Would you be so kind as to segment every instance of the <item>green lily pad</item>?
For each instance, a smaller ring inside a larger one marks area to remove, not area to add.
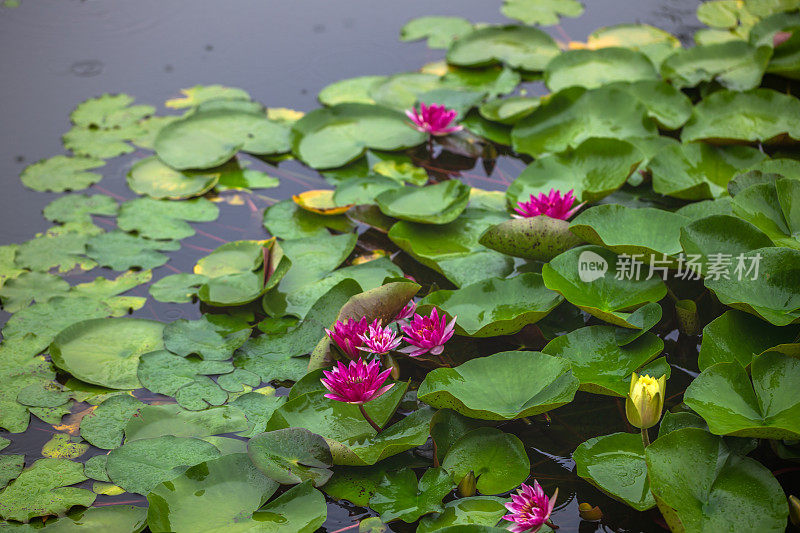
[[[264,172],[258,170],[247,168],[247,162],[239,161],[235,158],[227,163],[215,169],[219,174],[219,179],[214,188],[218,191],[238,190],[248,192],[254,189],[261,189],[274,188],[279,186],[280,180],[276,177],[271,176]]]
[[[472,32],[453,42],[448,49],[447,56],[448,63],[460,66],[475,67],[503,63],[511,67],[532,71],[542,71],[547,64],[559,51],[556,43],[549,35],[538,29],[530,27],[509,25],[507,26],[488,26]]]
[[[534,111],[540,105],[541,101],[539,98],[535,98],[520,96],[514,96],[506,98],[490,100],[479,107],[479,114],[484,118],[491,121],[499,122],[503,124],[514,124]]]
[[[134,389],[140,386],[136,373],[140,355],[163,348],[162,333],[164,324],[150,320],[127,318],[117,319],[96,319],[80,322],[65,329],[55,338],[49,350],[54,364],[82,381],[114,389]]]
[[[769,470],[753,459],[731,453],[720,438],[696,428],[687,428],[674,431],[654,441],[645,451],[648,474],[652,491],[660,510],[672,530],[696,531],[753,530],[778,533],[785,530],[788,510],[785,493]]]
[[[579,385],[579,380],[571,374],[569,361],[537,352],[503,352],[486,357],[476,358],[454,368],[438,368],[427,374],[418,391],[418,399],[436,408],[448,408],[467,416],[487,420],[509,420],[531,416],[552,410],[571,401]]]
[[[583,242],[569,230],[569,222],[544,216],[514,218],[488,228],[480,237],[479,243],[487,247],[507,255],[540,261],[548,261],[572,247],[579,245]]]
[[[349,179],[340,184],[334,193],[333,200],[336,205],[346,205],[350,204],[363,205],[373,205],[377,196],[386,191],[396,189],[402,188],[402,184],[391,178],[382,176],[372,176],[370,177]]]
[[[647,280],[646,266],[642,268],[643,273],[636,277],[636,268],[631,269],[612,251],[596,246],[582,246],[564,252],[542,268],[544,283],[549,289],[558,291],[570,302],[590,314],[612,324],[623,327],[637,327],[628,322],[631,312],[650,302],[658,302],[666,295],[667,289],[661,277],[656,275]]]
[[[61,137],[65,148],[72,151],[75,155],[99,159],[108,159],[133,152],[135,148],[127,142],[141,137],[147,132],[137,124],[128,124],[117,128],[109,129],[88,128],[80,126],[75,126]]]
[[[200,411],[191,411],[174,404],[148,406],[141,409],[136,417],[131,417],[125,427],[126,442],[145,439],[151,439],[168,435],[179,437],[196,437],[203,438],[209,436],[247,430],[248,422],[243,411],[235,407],[229,406],[213,407]]]
[[[165,264],[170,258],[161,251],[175,251],[180,249],[180,243],[175,241],[156,241],[128,234],[122,231],[115,231],[91,237],[86,243],[86,255],[102,266],[106,266],[115,270],[122,271],[137,267],[141,269],[151,269]]]
[[[301,533],[314,533],[325,522],[327,515],[327,506],[324,496],[309,483],[304,483],[294,487],[268,503],[253,514],[254,524],[246,523],[241,529],[228,528],[228,530],[245,532],[252,531],[254,527],[259,531],[265,533],[282,533],[286,531]]]
[[[713,142],[760,142],[764,143],[779,142],[787,138],[798,140],[800,136],[797,119],[800,115],[800,101],[793,97],[770,89],[755,89],[748,92],[718,91],[708,96],[695,106],[692,116],[682,131],[680,139],[684,142],[707,140]]]
[[[295,239],[309,237],[325,236],[329,234],[328,228],[341,233],[347,233],[353,230],[353,224],[343,215],[323,215],[300,208],[293,200],[285,200],[277,203],[265,210],[263,224],[267,231],[274,236],[284,239]],[[345,205],[352,202],[341,202]]]
[[[33,190],[42,191],[62,192],[68,190],[78,190],[87,188],[102,179],[102,175],[87,171],[92,169],[104,166],[105,162],[100,159],[85,157],[69,157],[60,155],[48,159],[44,159],[25,168],[20,177],[23,185]]]
[[[633,101],[629,93],[623,90],[611,88],[588,90],[578,87],[572,87],[553,94],[532,113],[515,124],[512,133],[513,146],[516,151],[538,157],[548,153],[562,152],[569,148],[576,148],[584,141],[592,137],[608,137],[619,139],[648,137],[656,134],[656,126],[647,118],[648,110],[641,102]]]
[[[739,191],[734,198],[732,204],[733,213],[739,217],[750,222],[770,237],[777,246],[783,246],[800,249],[800,192],[800,179],[781,178],[773,182],[754,185]]]
[[[207,375],[224,374],[233,372],[233,365],[226,361],[205,361],[194,358],[185,358],[171,353],[165,350],[157,350],[144,354],[139,358],[138,379],[144,387],[153,392],[175,397],[181,406],[190,410],[201,410],[211,405],[223,405],[229,396]]]
[[[375,102],[369,94],[370,88],[375,85],[386,80],[387,76],[377,75],[373,76],[371,75],[344,79],[325,86],[319,93],[317,97],[321,104],[331,106],[343,103],[355,103],[374,104]]]
[[[577,0],[548,0],[544,1],[536,0],[505,0],[504,4],[501,10],[504,15],[510,18],[519,20],[524,23],[530,25],[538,24],[546,26],[558,24],[561,17],[578,17],[583,13],[584,9],[583,5]]]
[[[632,144],[622,140],[600,137],[587,139],[579,144],[574,150],[563,153],[541,157],[525,169],[509,187],[506,194],[510,204],[528,200],[531,194],[547,193],[552,189],[560,190],[565,193],[569,190],[574,190],[575,197],[583,201],[596,201],[612,193],[623,185],[642,160],[644,155]]]
[[[745,370],[738,362],[728,362],[718,363],[706,368],[689,386],[684,395],[684,402],[707,421],[711,432],[718,435],[779,439],[797,439],[800,435],[800,426],[797,414],[800,410],[800,403],[793,392],[800,382],[800,363],[797,358],[774,352],[767,352],[753,359],[750,366],[752,381],[752,386]]]
[[[207,107],[201,107],[178,120],[170,123],[160,130],[154,142],[154,147],[159,159],[174,169],[206,169],[216,167],[228,161],[240,150],[261,155],[280,154],[290,150],[288,126],[269,120],[264,112],[256,106],[240,106],[240,100],[229,103],[217,101],[205,103]]]
[[[92,223],[92,215],[105,216],[116,216],[119,207],[116,201],[109,196],[100,194],[92,195],[72,194],[58,198],[46,206],[43,211],[43,215],[49,220],[64,223],[69,222]]]
[[[22,388],[17,395],[16,400],[21,404],[32,407],[56,407],[62,405],[68,401],[71,397],[70,391],[62,390],[58,384],[34,384]]]
[[[241,522],[256,527],[250,516],[278,489],[279,484],[258,472],[245,453],[233,453],[195,465],[175,478],[161,483],[153,488],[147,495],[149,506],[146,519],[152,532],[208,531],[235,528]]]
[[[702,82],[716,81],[726,88],[737,91],[745,91],[759,86],[771,54],[771,49],[767,46],[755,47],[744,41],[735,40],[727,42],[697,46],[678,50],[661,64],[661,75],[678,88],[693,87]]]
[[[140,533],[146,526],[147,508],[130,505],[109,505],[102,507],[92,507],[84,509],[75,509],[68,512],[66,516],[47,519],[46,528],[55,533],[82,531],[113,531],[119,533]],[[32,530],[40,528],[31,527]]]
[[[673,130],[680,128],[690,117],[692,112],[692,104],[688,97],[678,89],[669,84],[664,82],[660,80],[642,80],[631,82],[622,81],[605,85],[609,89],[622,90],[634,97],[647,108],[647,114],[663,128]],[[635,142],[637,138],[630,141]]]
[[[15,278],[7,280],[0,288],[0,298],[4,310],[10,313],[16,312],[26,307],[34,301],[39,302],[46,302],[52,297],[65,295],[70,289],[69,283],[58,276],[42,272],[32,272],[26,271]]]
[[[248,454],[254,465],[270,478],[282,484],[297,484],[308,480],[318,487],[325,484],[330,478],[332,474],[330,467],[332,460],[330,449],[324,438],[303,428],[287,428],[260,434],[250,439],[248,446]]]
[[[400,29],[400,41],[414,41],[426,38],[428,47],[434,49],[447,49],[452,42],[461,38],[473,31],[473,24],[462,17],[427,16],[413,19],[408,22]]]
[[[4,488],[12,481],[17,478],[24,468],[25,464],[25,456],[20,454],[15,454],[9,455],[8,454],[0,456],[0,491]]]
[[[142,408],[145,404],[132,396],[124,395],[112,396],[104,401],[81,420],[80,431],[81,437],[94,446],[109,450],[119,447],[123,439],[124,429],[130,418]]]
[[[425,516],[420,521],[416,533],[431,533],[440,531],[446,528],[454,529],[458,526],[473,525],[481,525],[489,527],[498,523],[507,512],[502,498],[490,496],[475,496],[454,500],[446,503],[442,512],[436,515]]]
[[[265,387],[252,392],[245,393],[229,403],[229,405],[240,409],[245,413],[249,426],[247,430],[236,433],[240,436],[250,438],[265,431],[267,423],[273,412],[285,402],[286,397],[274,395],[274,390],[270,387]],[[272,394],[266,394],[266,392],[271,389]]]
[[[709,269],[718,270],[714,265],[714,259],[728,256],[735,258],[740,254],[746,253],[761,248],[772,246],[772,240],[750,223],[740,218],[729,215],[713,215],[693,221],[682,228],[680,240],[687,257],[695,256],[690,267],[699,274],[709,274]],[[735,265],[731,265],[730,271],[734,271]]]
[[[209,442],[195,438],[182,438],[168,435],[159,437],[128,442],[108,453],[107,471],[110,478],[115,484],[130,492],[146,495],[160,483],[171,480],[185,472],[192,466],[220,457],[220,451]]]
[[[713,291],[722,303],[731,307],[752,313],[777,326],[784,326],[800,320],[800,295],[796,290],[797,273],[800,268],[800,250],[770,247],[762,248],[735,257],[727,280],[722,276],[717,279],[707,276],[704,281],[707,288]],[[737,271],[740,259],[743,266],[741,271]],[[750,270],[753,265],[758,265],[757,271]],[[741,280],[736,273],[742,273]]]
[[[249,101],[251,96],[244,89],[216,85],[197,85],[187,89],[181,89],[182,97],[168,100],[164,103],[167,108],[180,109],[196,107],[207,102],[214,100]]]
[[[130,125],[149,115],[155,113],[155,108],[148,105],[142,105],[130,106],[135,101],[132,96],[125,94],[105,94],[100,97],[89,99],[79,104],[69,116],[74,124],[84,127],[93,127],[106,129]]]
[[[625,81],[654,80],[658,79],[658,74],[649,59],[644,54],[625,48],[608,47],[595,50],[569,50],[555,57],[548,64],[544,72],[546,85],[553,93],[568,87],[578,86],[590,89],[597,88],[614,82]]]
[[[612,204],[594,206],[579,214],[570,225],[570,231],[588,243],[602,246],[611,250],[618,254],[642,255],[641,260],[647,262],[652,257],[658,260],[663,259],[667,256],[675,256],[683,250],[680,241],[681,229],[690,221],[681,215],[654,208],[631,208],[619,205]]]
[[[164,329],[164,343],[167,350],[184,357],[195,353],[205,360],[225,360],[230,358],[235,350],[239,348],[250,336],[251,330],[247,327],[237,329],[209,320],[208,315],[204,315],[201,319],[196,321],[178,320],[167,325]]]
[[[89,233],[84,232],[77,228],[65,225],[53,227],[43,234],[39,234],[33,239],[19,245],[16,252],[15,265],[32,270],[48,271],[56,267],[60,273],[69,271],[76,268],[83,270],[90,270],[98,265],[94,260],[84,257],[87,243],[90,238]]]
[[[456,219],[466,207],[469,201],[470,187],[457,180],[448,180],[439,184],[420,187],[407,187],[385,191],[377,196],[375,200],[383,213],[389,216],[403,220],[426,224],[447,224]]]
[[[577,474],[608,495],[629,505],[638,511],[645,511],[655,506],[656,503],[650,491],[644,448],[640,434],[624,433],[615,433],[590,439],[580,445],[573,454],[577,469]]]
[[[513,259],[481,246],[478,241],[481,235],[489,226],[508,220],[508,215],[502,212],[473,208],[467,208],[459,218],[449,224],[443,225],[418,224],[400,220],[392,226],[388,235],[392,241],[422,264],[442,273],[457,286],[467,285],[489,277],[505,277],[512,271]]]
[[[751,167],[766,157],[757,149],[744,146],[723,146],[717,147],[702,143],[693,142],[686,144],[670,144],[660,151],[650,160],[648,167],[652,174],[654,192],[686,200],[697,200],[720,197],[726,194],[728,183],[743,167]]]
[[[216,220],[219,214],[219,210],[215,204],[204,198],[176,202],[165,200],[157,200],[150,198],[138,198],[122,204],[117,221],[118,226],[125,231],[135,231],[140,236],[151,239],[179,240],[194,235],[195,231],[187,222],[206,222]]]
[[[20,474],[18,478],[0,493],[0,517],[9,520],[27,522],[35,517],[49,515],[61,515],[75,505],[87,507],[94,502],[96,495],[88,490],[69,486],[87,479],[83,473],[83,465],[67,459],[44,458],[38,460]]]
[[[661,29],[645,24],[621,24],[613,26],[599,28],[589,35],[585,47],[591,49],[607,47],[623,47],[642,52],[650,59],[653,64],[658,67],[666,57],[670,55],[681,46],[680,41],[676,37]]]
[[[655,378],[670,374],[670,366],[662,359],[656,359],[665,347],[663,341],[654,334],[646,332],[635,340],[623,346],[617,345],[616,328],[609,326],[588,326],[555,338],[542,349],[544,353],[570,360],[573,375],[580,380],[580,389],[588,392],[625,398],[629,392],[631,372],[646,373]]]
[[[522,442],[515,436],[490,427],[473,430],[464,435],[451,446],[441,465],[452,477],[453,481],[457,484],[472,471],[477,480],[477,490],[482,494],[491,495],[498,494],[511,490],[527,479],[530,474],[530,462]]]
[[[399,519],[407,523],[412,523],[416,521],[422,516],[430,513],[443,511],[442,500],[452,489],[454,485],[449,474],[443,468],[429,468],[418,481],[415,472],[407,467],[398,471],[385,473],[383,478],[370,499],[370,507],[379,512],[383,521],[388,522]]]
[[[184,199],[202,195],[212,189],[220,179],[220,174],[209,171],[205,172],[178,171],[164,164],[157,157],[151,157],[136,162],[131,168],[127,175],[127,181],[130,188],[139,195],[146,195],[155,199]]]
[[[465,335],[477,337],[490,337],[516,333],[526,325],[534,323],[545,316],[564,300],[559,295],[544,287],[541,275],[533,273],[527,273],[508,279],[492,278],[466,286],[455,291],[447,290],[436,291],[425,297],[419,304],[419,312],[427,314],[428,306],[437,307],[451,317],[457,316],[456,331],[459,335]]]
[[[181,273],[172,275],[166,276],[150,286],[148,290],[151,296],[156,300],[160,302],[187,303],[192,301],[192,298],[196,296],[199,289],[208,279],[205,275]]]
[[[413,147],[424,141],[425,135],[411,128],[402,113],[379,106],[364,104],[340,104],[326,108],[314,110],[295,123],[292,130],[292,150],[298,158],[313,168],[331,168],[341,166],[361,156],[367,148],[382,150],[398,150]]]
[[[760,355],[768,351],[787,352],[791,345],[795,345],[800,333],[800,327],[796,326],[777,327],[747,313],[735,310],[728,310],[704,327],[698,361],[698,366],[701,371],[717,363],[726,362],[737,362],[746,369]]]
[[[400,111],[410,108],[417,102],[419,95],[427,91],[442,87],[441,77],[437,74],[417,72],[406,72],[392,75],[370,87],[368,92],[370,96],[377,104]]]

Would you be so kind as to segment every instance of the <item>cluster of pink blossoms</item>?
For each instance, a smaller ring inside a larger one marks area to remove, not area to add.
[[[566,220],[573,216],[584,204],[573,205],[575,204],[574,190],[570,190],[564,196],[559,190],[551,189],[549,194],[540,193],[538,196],[531,194],[529,201],[520,201],[515,209],[514,217],[519,218],[526,218],[545,215],[551,218]]]

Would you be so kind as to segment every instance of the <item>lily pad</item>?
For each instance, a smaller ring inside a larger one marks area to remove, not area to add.
[[[102,175],[87,171],[92,169],[104,166],[105,162],[100,159],[81,157],[56,156],[45,160],[42,160],[26,167],[21,176],[22,183],[27,187],[39,191],[62,192],[68,190],[80,190],[86,188],[102,179]]]
[[[733,141],[754,143],[759,142],[765,143],[780,142],[786,139],[800,140],[800,132],[797,119],[800,115],[800,101],[793,97],[765,88],[744,92],[718,91],[708,96],[695,106],[692,116],[682,131],[681,139],[684,143],[699,140],[728,143]]]
[[[325,86],[319,93],[317,97],[321,104],[331,106],[343,103],[357,103],[374,104],[375,102],[369,94],[370,88],[375,85],[386,80],[387,76],[377,75],[371,75],[344,79]]]
[[[140,533],[146,526],[147,508],[130,505],[111,505],[102,507],[92,507],[85,509],[75,509],[68,512],[66,516],[47,519],[47,526],[53,533],[80,531],[113,531],[119,533]]]
[[[413,19],[405,24],[401,29],[400,34],[401,41],[415,41],[420,39],[427,38],[427,44],[429,48],[437,49],[439,48],[446,49],[452,42],[461,38],[473,31],[473,24],[462,17],[428,16]]]
[[[321,215],[301,208],[292,200],[286,200],[277,203],[265,210],[263,224],[267,231],[274,236],[284,239],[294,239],[308,237],[324,236],[329,234],[328,228],[341,233],[346,233],[352,231],[353,225],[344,215],[332,216]]]
[[[181,319],[167,325],[164,329],[164,343],[167,350],[184,357],[195,353],[205,360],[225,360],[230,358],[235,350],[239,348],[250,336],[251,330],[247,327],[236,329],[208,319],[208,315],[204,315],[200,320],[190,321]]]
[[[150,286],[148,290],[151,296],[156,300],[160,302],[187,303],[192,301],[192,298],[196,296],[199,289],[208,279],[205,275],[181,273],[167,276],[164,277]]]
[[[570,231],[588,243],[602,246],[611,250],[618,254],[641,255],[640,260],[647,262],[654,258],[658,260],[663,259],[667,256],[675,256],[683,250],[680,241],[681,229],[690,221],[683,216],[655,208],[631,208],[613,204],[594,206],[579,214],[570,225]]]
[[[87,479],[83,473],[83,465],[67,459],[44,458],[38,460],[20,474],[18,478],[0,493],[0,517],[9,520],[28,522],[35,517],[49,515],[61,515],[75,505],[87,507],[94,502],[96,495],[88,490],[69,486],[83,481]]]
[[[746,253],[757,249],[772,246],[771,240],[754,226],[748,222],[737,217],[729,215],[712,215],[694,221],[682,228],[680,240],[687,257],[694,259],[690,267],[699,274],[708,274],[710,267],[715,272],[719,272],[720,262],[714,260],[726,257],[736,258],[740,254]],[[732,264],[730,269],[732,274],[736,265]],[[713,266],[716,261],[717,267]]]
[[[147,132],[137,124],[128,124],[117,128],[109,129],[90,128],[79,126],[75,126],[61,137],[65,148],[71,151],[76,155],[99,159],[108,159],[132,152],[136,149],[128,141],[144,136]]]
[[[117,202],[109,196],[100,194],[92,195],[72,194],[58,198],[46,206],[43,211],[43,215],[49,220],[62,223],[71,222],[92,222],[92,215],[105,216],[115,216],[119,209]]]
[[[678,38],[663,30],[646,24],[621,24],[612,26],[599,28],[589,35],[586,43],[569,43],[570,48],[577,48],[598,49],[608,47],[623,47],[642,52],[647,56],[655,66],[659,66],[663,60],[674,52],[676,48],[680,48],[681,44]]]
[[[247,430],[248,424],[244,411],[232,406],[214,407],[200,411],[191,411],[174,404],[153,405],[142,408],[136,417],[131,417],[125,427],[126,442],[131,442],[135,440],[151,439],[168,435],[179,437],[194,437],[203,438],[209,436]]]
[[[187,222],[206,222],[216,220],[219,214],[217,206],[205,198],[201,198],[179,202],[174,202],[166,200],[157,200],[150,198],[138,198],[122,204],[117,221],[118,226],[124,231],[135,231],[140,236],[151,239],[158,239],[179,240],[194,235],[195,231]]]
[[[114,483],[127,491],[145,495],[162,482],[171,480],[185,472],[192,466],[220,457],[220,451],[209,442],[195,438],[181,438],[168,435],[160,437],[133,441],[113,450],[108,454],[107,471],[110,478]]]
[[[455,291],[447,290],[436,291],[425,297],[419,304],[419,311],[427,315],[428,306],[436,307],[451,317],[457,316],[456,331],[459,335],[465,335],[477,337],[490,337],[516,333],[528,324],[533,324],[545,316],[564,300],[559,295],[544,287],[541,275],[534,273],[527,273],[508,279],[492,278],[469,285]]]
[[[515,218],[488,228],[481,236],[479,241],[482,245],[507,255],[540,261],[548,261],[572,247],[579,245],[583,242],[569,230],[569,222],[544,216]]]
[[[369,88],[369,95],[377,104],[400,111],[410,108],[416,103],[422,93],[442,87],[441,75],[421,72],[409,72],[391,75],[384,80],[378,82]]]
[[[115,270],[122,271],[137,267],[143,269],[151,269],[165,264],[170,258],[161,251],[175,251],[180,249],[180,243],[175,241],[156,241],[128,234],[122,231],[113,231],[90,238],[86,243],[86,255],[102,266],[106,266]]]
[[[572,150],[564,153],[541,157],[525,169],[509,187],[506,194],[509,201],[513,206],[520,201],[527,201],[531,194],[547,193],[552,189],[566,191],[573,190],[576,197],[583,201],[596,201],[612,193],[623,185],[645,156],[632,144],[622,140],[600,137],[587,139]]]
[[[750,314],[735,310],[728,310],[704,327],[698,361],[698,366],[701,371],[717,363],[724,362],[737,362],[746,369],[761,354],[768,351],[786,352],[791,349],[789,345],[796,346],[800,327],[796,326],[776,327]]]
[[[163,348],[162,333],[164,324],[150,320],[127,318],[117,319],[94,319],[78,323],[62,331],[55,339],[50,347],[50,353],[55,365],[83,381],[114,389],[134,389],[140,386],[136,373],[140,355]]]
[[[788,511],[784,492],[769,470],[753,459],[730,453],[723,440],[698,428],[687,428],[674,431],[654,441],[644,452],[652,492],[660,509],[672,530],[699,531],[717,531],[747,529],[777,533],[785,530]]]
[[[455,368],[439,368],[429,372],[418,390],[418,399],[436,408],[448,408],[467,416],[487,420],[509,420],[531,416],[552,410],[571,401],[579,385],[579,380],[572,375],[569,362],[564,358],[550,356],[537,352],[514,351],[473,359]]]
[[[486,119],[504,124],[513,124],[532,113],[541,103],[541,99],[522,96],[514,96],[506,98],[491,100],[480,106],[479,111],[480,115]]]
[[[327,508],[324,496],[309,483],[304,483],[294,487],[268,503],[253,514],[254,524],[245,523],[244,527],[239,530],[230,528],[228,530],[245,532],[252,531],[253,526],[263,533],[282,533],[286,531],[301,533],[314,533],[325,522],[327,515]]]
[[[149,506],[147,515],[149,529],[154,532],[184,532],[204,530],[208,531],[235,528],[240,523],[250,523],[254,527],[251,516],[278,488],[279,484],[258,472],[245,453],[233,453],[192,466],[179,476],[155,486],[147,495]]]
[[[729,42],[701,45],[679,50],[664,60],[661,66],[661,75],[678,88],[693,87],[702,82],[716,81],[726,88],[737,91],[745,91],[759,86],[771,54],[771,49],[767,46],[755,47],[744,41],[734,40]]]
[[[7,280],[0,288],[0,297],[3,309],[11,314],[26,307],[34,301],[45,302],[53,297],[66,295],[70,288],[69,284],[60,277],[48,273],[32,271],[26,271],[15,278]]]
[[[400,112],[379,106],[364,104],[339,104],[326,108],[314,110],[295,123],[292,130],[292,150],[298,158],[313,168],[331,168],[341,166],[361,156],[367,148],[382,150],[398,150],[413,147],[424,141],[425,135],[408,126],[404,115]]]
[[[800,320],[800,295],[796,290],[797,273],[800,268],[800,250],[770,247],[762,248],[739,255],[733,265],[727,280],[722,276],[717,279],[706,277],[705,282],[706,287],[713,291],[722,303],[731,307],[752,313],[777,326],[784,326]],[[741,270],[737,270],[740,260],[743,266]],[[750,270],[753,265],[758,265],[755,271]],[[737,274],[741,274],[741,280]]]
[[[530,462],[522,442],[515,436],[490,427],[473,430],[464,435],[451,446],[441,465],[452,477],[453,481],[457,484],[472,471],[477,480],[477,489],[481,494],[492,495],[506,492],[514,488],[527,479],[530,474]]]
[[[638,101],[633,102],[630,94],[623,90],[608,88],[589,90],[578,87],[572,87],[555,93],[535,111],[515,124],[512,133],[513,146],[516,151],[538,157],[548,153],[562,152],[569,148],[576,148],[584,141],[592,137],[608,137],[619,139],[648,137],[656,134],[656,127],[648,117],[648,109]]]
[[[20,454],[7,454],[0,456],[0,491],[4,488],[12,481],[17,478],[24,468],[25,464],[25,456]]]
[[[453,42],[447,52],[447,63],[460,66],[475,67],[503,63],[509,66],[531,71],[542,71],[547,64],[559,51],[555,41],[546,33],[538,29],[530,27],[510,25],[506,26],[490,26],[476,30]]]
[[[588,392],[625,398],[629,392],[631,372],[646,373],[655,378],[670,374],[670,366],[662,359],[655,360],[665,347],[663,341],[654,334],[648,331],[635,340],[623,346],[617,345],[616,328],[609,326],[588,326],[555,338],[542,349],[544,353],[570,360],[573,375],[580,380],[580,389]]]
[[[632,312],[647,303],[660,301],[666,294],[667,288],[660,276],[656,275],[647,279],[647,274],[636,275],[636,269],[631,270],[614,252],[597,246],[582,246],[565,252],[541,268],[545,286],[562,294],[566,300],[582,309],[588,313],[614,325],[625,327],[637,327],[627,321]]]
[[[721,362],[706,368],[689,386],[684,395],[684,402],[707,421],[711,432],[718,435],[779,439],[798,439],[800,432],[797,414],[800,410],[800,402],[792,391],[800,382],[800,361],[793,357],[774,352],[768,352],[754,358],[750,366],[752,385],[743,367],[737,362]]]
[[[226,361],[205,361],[194,358],[185,358],[171,353],[165,350],[156,350],[140,356],[137,376],[143,387],[153,392],[175,397],[181,406],[190,410],[201,410],[211,405],[223,405],[228,399],[228,394],[207,376],[217,374],[225,374],[233,371],[233,365]]]
[[[130,188],[139,195],[146,195],[155,199],[184,199],[202,195],[212,189],[220,179],[220,174],[211,171],[205,172],[178,171],[164,164],[157,157],[151,157],[136,162],[131,168],[127,175],[127,181]]]
[[[625,48],[618,48],[608,47],[595,50],[569,50],[555,57],[548,64],[545,70],[545,83],[553,93],[565,88],[576,86],[591,89],[619,81],[658,80],[658,74],[649,59],[644,54]]]
[[[399,519],[407,523],[412,523],[416,521],[422,516],[430,513],[443,511],[442,500],[452,489],[454,485],[449,474],[443,468],[429,468],[418,481],[415,472],[408,468],[394,472],[387,472],[370,499],[370,507],[379,512],[383,521],[388,522]]]
[[[446,503],[442,512],[436,515],[425,516],[420,521],[416,533],[431,533],[440,531],[446,528],[454,529],[459,526],[472,525],[481,525],[489,527],[498,523],[507,512],[502,498],[489,496],[475,496],[454,500]],[[503,531],[499,527],[497,531]]]
[[[166,108],[179,109],[196,107],[207,102],[214,100],[250,101],[250,95],[242,89],[217,85],[197,85],[180,91],[183,96],[165,101]]]
[[[154,107],[147,105],[130,105],[135,101],[132,96],[125,94],[105,94],[99,97],[87,100],[79,104],[69,116],[74,124],[84,127],[93,127],[105,129],[120,127],[133,124],[147,116],[156,112]]]
[[[274,390],[270,387],[265,387],[262,389],[258,389],[252,392],[245,393],[229,403],[229,405],[240,409],[245,413],[249,426],[247,430],[236,433],[240,436],[249,438],[261,433],[266,429],[266,426],[273,412],[284,403],[286,397],[274,395]],[[271,389],[272,394],[266,394]]]
[[[510,18],[519,20],[526,24],[532,25],[536,24],[545,25],[554,25],[559,23],[560,17],[578,17],[583,13],[584,9],[583,5],[577,0],[505,0],[504,4],[501,10],[503,14]]]
[[[332,472],[329,467],[333,463],[330,450],[324,438],[303,428],[287,428],[260,434],[249,440],[248,447],[248,454],[255,466],[270,478],[282,484],[297,484],[308,480],[318,487],[323,485],[330,479]]]
[[[376,197],[376,203],[384,214],[398,219],[427,224],[447,224],[456,219],[466,207],[469,201],[470,187],[457,180],[449,180],[438,184],[421,187],[407,187],[385,191]]]
[[[94,446],[108,450],[119,447],[123,439],[124,429],[130,418],[142,408],[145,404],[132,396],[124,394],[108,398],[82,419],[80,426],[81,437]]]
[[[732,204],[733,213],[739,217],[750,222],[770,237],[777,246],[785,246],[800,250],[800,183],[800,179],[782,178],[770,183],[762,183],[748,187],[738,192],[734,198]]]

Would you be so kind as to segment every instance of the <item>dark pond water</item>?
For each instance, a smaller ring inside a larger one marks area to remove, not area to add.
[[[143,0],[131,1],[23,0],[20,8],[0,8],[0,220],[0,244],[26,241],[50,226],[40,212],[56,195],[25,190],[17,177],[28,163],[63,152],[59,136],[69,129],[68,113],[82,100],[108,92],[126,92],[142,103],[160,106],[187,86],[218,83],[246,89],[254,99],[272,107],[286,107],[306,111],[317,107],[316,93],[331,82],[352,76],[410,71],[442,57],[444,51],[428,49],[423,43],[399,43],[397,35],[406,20],[423,15],[461,15],[475,22],[503,22],[499,0],[243,0],[222,2],[205,0]],[[666,530],[657,511],[639,514],[608,498],[575,476],[570,453],[589,436],[630,429],[623,426],[622,403],[609,398],[579,394],[576,401],[544,418],[504,425],[503,430],[518,435],[527,445],[533,472],[549,493],[558,485],[561,494],[554,517],[563,532],[580,531],[652,532]],[[173,255],[169,265],[154,270],[154,281],[177,271],[190,271],[196,260],[227,240],[264,238],[261,216],[263,208],[300,190],[322,187],[324,183],[314,172],[290,161],[268,171],[281,179],[281,187],[250,196],[227,195],[228,204],[216,222],[197,225],[199,234],[183,241],[183,249]],[[549,30],[558,39],[582,40],[597,27],[624,22],[642,22],[658,26],[689,42],[697,24],[694,13],[698,0],[588,0],[585,14]],[[502,157],[490,173],[474,161],[442,160],[434,164],[460,170],[460,177],[473,186],[502,190],[525,167],[522,161]],[[4,453],[25,453],[28,465],[40,456],[41,447],[54,433],[52,426],[34,421],[27,433],[11,436],[13,443]],[[123,177],[139,153],[110,161],[96,190],[125,200],[133,197]],[[697,338],[680,338],[666,329],[662,334],[674,365],[673,379],[688,381],[690,374],[681,370],[681,362],[696,355]],[[357,531],[357,521],[367,515],[367,509],[332,505],[323,532]],[[196,305],[161,304],[151,301],[135,315],[167,321],[200,316]],[[581,522],[576,509],[580,501],[600,505],[605,515],[601,523]],[[98,505],[145,501],[127,494],[117,497],[99,496]],[[102,271],[68,277],[71,284],[91,280]],[[414,531],[402,523],[391,527],[397,532]],[[146,296],[146,289],[140,287],[131,294]],[[0,325],[9,317],[0,311]]]

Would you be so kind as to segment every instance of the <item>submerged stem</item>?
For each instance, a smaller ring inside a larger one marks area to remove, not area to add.
[[[365,419],[376,431],[378,433],[382,432],[382,428],[373,421],[367,413],[365,409],[364,404],[358,404],[359,409],[362,415]]]
[[[642,441],[645,448],[650,445],[650,440],[648,430],[642,427],[641,431]]]

